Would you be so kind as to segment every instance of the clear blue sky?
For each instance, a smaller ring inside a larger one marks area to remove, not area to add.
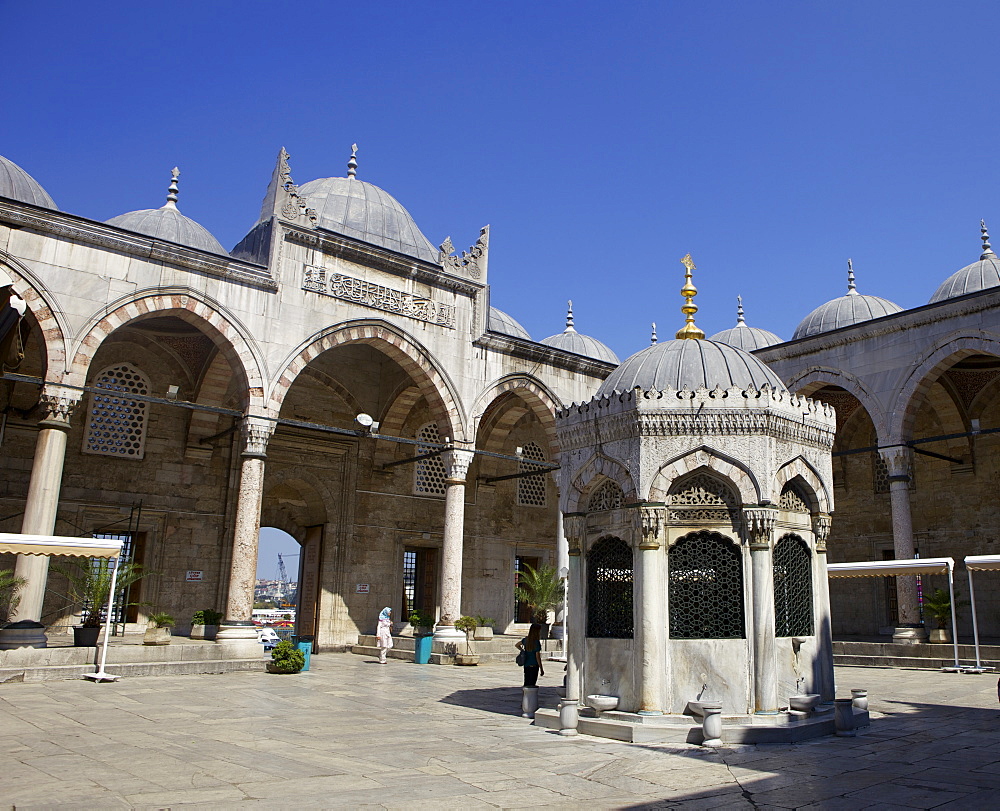
[[[492,224],[490,279],[494,305],[513,314],[537,340],[562,330],[566,298],[574,299],[578,328],[605,340],[622,358],[647,345],[651,320],[667,338],[680,326],[681,256],[690,251],[698,265],[698,322],[709,334],[734,324],[736,293],[744,295],[748,321],[787,338],[809,310],[845,291],[846,258],[853,257],[860,291],[879,294],[907,307],[925,303],[941,280],[978,257],[981,216],[1000,233],[997,187],[997,41],[1000,7],[982,3],[878,2],[552,3],[18,3],[1,1],[5,54],[0,152],[37,177],[63,210],[101,220],[133,209],[161,206],[173,165],[182,168],[180,207],[232,248],[254,221],[279,148],[289,149],[296,182],[344,173],[351,142],[359,142],[360,176],[397,196],[435,246],[448,234],[460,248],[471,244],[483,224]]]

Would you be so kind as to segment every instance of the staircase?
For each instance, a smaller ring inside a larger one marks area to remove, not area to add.
[[[954,648],[952,644],[927,643],[913,644],[899,644],[888,642],[854,641],[833,641],[834,665],[925,668],[936,669],[954,666]],[[983,666],[1000,667],[1000,645],[984,645],[980,644],[980,661]],[[963,665],[975,665],[975,645],[959,643],[958,648],[959,662]]]
[[[472,641],[472,652],[480,656],[480,663],[513,663],[518,652],[514,644],[522,639],[523,635],[494,635],[493,639],[486,641]],[[444,642],[435,640],[432,644],[430,664],[454,665],[454,654],[466,652],[466,643],[462,640]],[[412,663],[415,659],[415,644],[413,636],[393,636],[393,647],[388,652],[388,658],[398,659]],[[375,635],[360,635],[357,644],[351,646],[351,653],[365,655],[377,658],[379,654]],[[547,659],[562,655],[561,640],[549,639],[540,641]]]

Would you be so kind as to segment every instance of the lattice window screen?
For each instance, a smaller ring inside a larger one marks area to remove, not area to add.
[[[802,513],[809,513],[810,509],[804,497],[793,484],[787,483],[781,493],[779,501],[779,508],[788,511]]]
[[[587,637],[630,639],[634,636],[633,601],[633,556],[631,548],[620,538],[607,538],[597,542],[587,554]]]
[[[668,497],[671,520],[680,522],[705,521],[724,522],[731,519],[739,507],[740,499],[725,482],[707,474],[696,474],[674,484]]]
[[[148,378],[140,371],[128,364],[120,364],[101,371],[93,385],[108,392],[92,394],[84,439],[83,452],[139,460],[143,458],[148,410],[148,403],[130,398],[129,394],[148,395],[150,390]]]
[[[546,503],[546,482],[547,472],[534,476],[529,476],[518,479],[517,501],[518,505],[544,507]],[[547,461],[540,446],[533,442],[529,442],[522,448],[522,455],[524,459],[541,462]],[[538,470],[536,466],[519,461],[518,473],[534,470]]]
[[[677,639],[702,639],[745,638],[743,591],[743,576],[739,548],[719,533],[703,531],[690,534],[680,539],[668,552],[668,597],[670,616],[670,637]]]
[[[621,508],[624,503],[624,495],[619,485],[614,480],[606,479],[594,491],[589,500],[587,510],[589,512],[594,512]]]
[[[414,494],[445,496],[445,487],[446,469],[444,463],[440,455],[415,462],[414,483]],[[416,439],[433,443],[440,443],[439,429],[435,423],[428,423],[417,432]],[[430,446],[418,445],[415,456],[431,452],[434,448]]]
[[[781,539],[774,549],[773,564],[776,637],[807,636],[813,635],[812,588],[811,554],[805,542],[797,536],[789,535]]]

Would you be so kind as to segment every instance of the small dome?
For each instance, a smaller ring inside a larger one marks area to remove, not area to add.
[[[718,387],[725,389],[732,387],[761,389],[765,384],[776,390],[786,390],[778,376],[756,358],[744,351],[728,344],[704,339],[675,339],[662,343],[657,343],[634,354],[623,362],[604,382],[598,392],[598,397],[639,388],[643,390],[687,389],[692,390],[702,387],[710,390]]]
[[[952,275],[941,284],[931,298],[929,304],[1000,286],[1000,260],[991,248],[985,222],[981,220],[981,230],[984,250],[978,261],[963,268]]]
[[[852,264],[848,259],[848,294],[827,302],[814,310],[801,322],[795,331],[792,341],[860,323],[903,311],[901,307],[890,301],[877,296],[857,294]]]
[[[4,197],[21,202],[53,210],[58,210],[53,200],[39,183],[18,165],[0,155],[0,197]]]
[[[494,332],[528,340],[532,340],[530,336],[520,323],[504,312],[494,307],[490,307],[488,323],[488,330]]]
[[[229,254],[211,233],[198,223],[180,213],[176,206],[179,171],[175,168],[168,195],[167,203],[161,208],[134,211],[117,216],[106,221],[107,224],[155,238],[208,252],[225,256]]]
[[[438,265],[438,252],[420,231],[411,216],[397,200],[380,188],[352,177],[333,177],[311,181],[299,186],[299,192],[317,213],[319,227]]]
[[[582,334],[575,330],[573,323],[572,301],[569,301],[566,329],[562,332],[544,339],[540,343],[565,351],[618,365],[620,361],[616,354],[602,342],[588,335]]]
[[[741,296],[738,296],[737,323],[733,328],[721,331],[710,337],[710,340],[725,343],[748,352],[782,343],[782,339],[774,333],[760,328],[750,327],[746,325],[744,316]]]

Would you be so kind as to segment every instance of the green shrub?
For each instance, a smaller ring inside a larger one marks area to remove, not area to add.
[[[174,625],[175,621],[173,616],[164,612],[158,612],[149,615],[147,621],[149,626],[160,628],[172,627]]]
[[[223,613],[210,609],[204,609],[194,613],[191,622],[192,625],[218,625],[223,618]]]
[[[433,627],[435,620],[433,613],[422,609],[413,609],[408,617],[409,623],[415,627]]]
[[[301,671],[305,662],[305,657],[303,652],[299,650],[289,641],[281,641],[274,648],[271,653],[272,657],[272,665],[275,670],[282,673],[295,673]]]

